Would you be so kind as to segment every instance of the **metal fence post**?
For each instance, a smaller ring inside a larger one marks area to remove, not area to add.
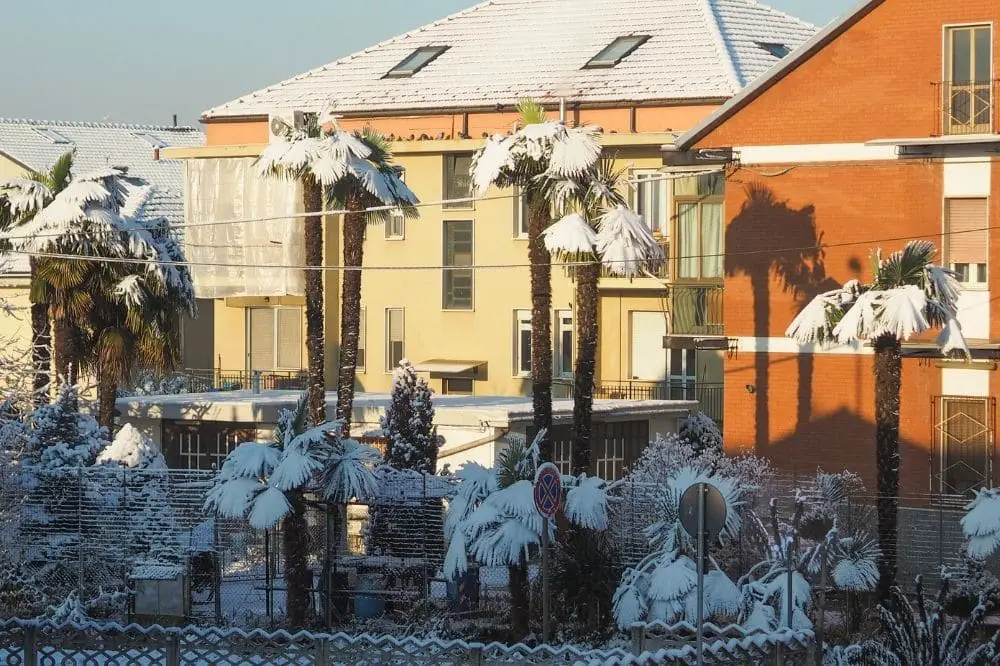
[[[470,648],[469,658],[470,656],[470,664],[473,666],[482,666],[485,664],[484,651],[481,646],[474,646]]]
[[[180,638],[176,635],[172,634],[167,636],[166,653],[166,666],[180,666]]]
[[[37,666],[37,639],[36,628],[33,626],[27,626],[22,628],[23,634],[23,644],[24,666]]]
[[[644,629],[640,627],[632,627],[631,632],[631,648],[634,655],[639,655],[643,653],[644,649]]]
[[[314,664],[317,666],[327,666],[329,659],[328,646],[327,639],[323,638],[317,638],[314,644]]]
[[[82,603],[84,599],[84,544],[83,521],[84,470],[82,466],[78,468],[78,483],[77,526],[78,530],[77,534],[78,542],[78,574],[77,578],[78,590],[78,599]]]

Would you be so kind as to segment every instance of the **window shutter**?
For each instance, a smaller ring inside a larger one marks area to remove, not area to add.
[[[403,311],[399,309],[389,310],[389,334],[391,342],[401,342],[403,339]]]
[[[275,328],[274,315],[274,309],[268,308],[250,308],[250,370],[272,370],[274,366],[274,332]]]
[[[948,249],[948,262],[953,264],[958,263],[983,264],[987,263],[988,236],[985,228],[989,225],[987,199],[948,199],[947,204],[947,230],[946,245]]]
[[[302,368],[302,310],[298,308],[282,308],[277,310],[278,324],[277,367],[284,369],[292,369],[297,370]]]

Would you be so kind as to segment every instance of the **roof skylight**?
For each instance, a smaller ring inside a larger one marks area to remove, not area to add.
[[[430,46],[418,48],[406,58],[390,70],[385,76],[385,78],[400,78],[411,77],[425,67],[451,47],[448,46]]]
[[[649,35],[633,35],[629,36],[621,36],[617,38],[584,65],[584,68],[610,68],[614,67],[627,57],[649,39]]]
[[[55,144],[72,144],[72,141],[63,135],[53,129],[41,127],[33,127],[33,131]]]
[[[148,144],[151,148],[164,148],[168,146],[168,144],[158,137],[148,132],[137,132],[132,135],[142,140]]]
[[[771,54],[773,56],[780,59],[786,57],[790,52],[790,48],[783,44],[771,42],[756,42],[757,46]]]

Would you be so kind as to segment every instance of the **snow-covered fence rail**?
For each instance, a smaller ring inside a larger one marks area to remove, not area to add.
[[[739,625],[729,625],[722,627],[707,622],[704,626],[704,641],[703,654],[704,662],[710,664],[760,664],[773,663],[780,660],[786,664],[793,663],[793,656],[803,657],[814,648],[815,634],[810,630],[798,630],[783,628],[768,632],[758,630],[750,631]],[[683,663],[696,653],[697,646],[697,628],[690,623],[684,622],[668,625],[661,622],[648,623],[636,623],[630,626],[633,653],[639,655],[651,655],[664,661],[675,659]]]
[[[454,666],[497,664],[632,664],[663,663],[646,656],[636,657],[621,649],[594,650],[570,646],[529,646],[522,644],[511,645],[384,635],[338,633],[334,634],[250,631],[193,627],[177,628],[126,626],[115,624],[60,624],[21,620],[0,621],[0,662],[22,666],[37,666],[56,663],[113,664],[117,666],[201,666],[259,664],[274,666],[323,666],[365,664],[372,666],[391,664]]]

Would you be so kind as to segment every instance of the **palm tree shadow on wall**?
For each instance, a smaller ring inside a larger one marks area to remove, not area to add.
[[[727,228],[725,241],[726,253],[725,269],[727,277],[745,276],[750,278],[753,302],[753,329],[756,340],[770,339],[772,281],[794,297],[796,312],[816,294],[841,286],[826,275],[822,235],[816,228],[814,205],[796,209],[778,199],[770,187],[757,180],[745,185],[747,197],[738,214]],[[754,354],[755,448],[761,452],[769,443],[769,357],[765,354]],[[796,359],[798,371],[796,430],[804,428],[812,418],[812,381],[814,360],[812,354],[799,354]]]

